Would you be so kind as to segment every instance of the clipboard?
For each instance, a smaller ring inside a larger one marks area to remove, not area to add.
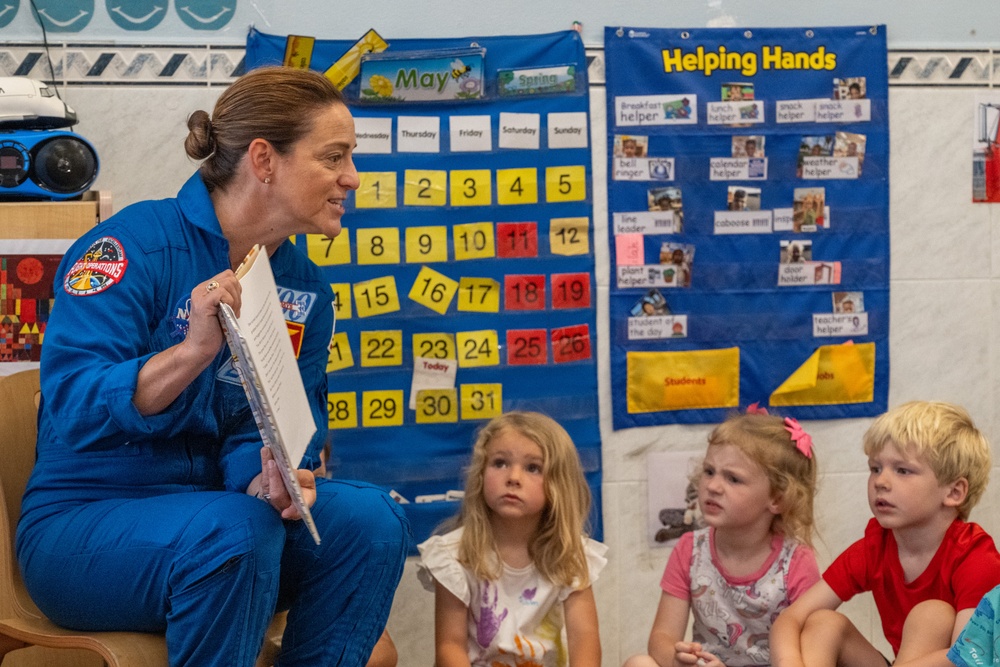
[[[261,383],[261,377],[254,359],[252,349],[232,308],[227,304],[220,304],[219,318],[232,355],[233,364],[240,378],[263,442],[270,450],[292,501],[309,530],[316,544],[320,544],[321,538],[303,494],[297,475],[298,460],[294,462],[289,443],[283,435],[273,408]],[[277,310],[284,328],[284,320],[277,297],[277,290],[266,253],[259,246],[255,246],[236,272],[237,276],[242,279],[254,263],[262,261],[267,264],[266,273],[262,278],[263,285],[254,285],[252,289],[266,290],[265,302],[273,300],[273,304],[265,303],[266,307]],[[283,332],[298,385],[295,389],[304,397],[305,393],[287,334],[287,328]]]

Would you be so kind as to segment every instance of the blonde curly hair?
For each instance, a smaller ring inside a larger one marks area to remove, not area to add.
[[[550,417],[536,412],[511,411],[493,419],[478,432],[468,473],[459,524],[464,528],[459,549],[459,561],[482,579],[499,579],[502,567],[490,522],[492,510],[487,506],[484,495],[484,478],[489,459],[489,444],[500,434],[510,429],[536,443],[543,453],[543,481],[546,503],[535,535],[529,544],[529,553],[538,571],[554,584],[582,588],[589,585],[589,574],[583,540],[591,503],[591,496],[576,448],[566,430]]]
[[[797,449],[782,417],[763,414],[737,414],[727,419],[713,430],[708,439],[709,446],[733,445],[764,471],[768,479],[772,496],[778,498],[780,512],[773,517],[771,533],[783,534],[811,547],[815,524],[813,510],[817,479],[816,451],[814,446],[808,457]],[[702,474],[697,471],[695,482]]]

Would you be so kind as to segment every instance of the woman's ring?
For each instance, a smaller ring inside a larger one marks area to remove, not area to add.
[[[218,282],[213,280],[214,281],[209,282],[206,287],[207,292],[211,292],[219,287],[219,283]]]

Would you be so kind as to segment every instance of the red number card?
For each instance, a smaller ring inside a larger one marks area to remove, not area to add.
[[[553,329],[551,335],[553,350],[553,359],[555,363],[564,363],[591,359],[591,342],[588,323],[561,328]]]
[[[538,256],[537,222],[515,222],[511,223],[496,223],[496,244],[497,256],[503,258],[533,258]]]
[[[573,273],[571,274],[551,274],[552,298],[552,309],[560,309],[591,308],[590,273]]]
[[[544,310],[546,301],[546,283],[544,275],[506,275],[504,279],[504,294],[505,298],[504,309],[509,310]]]
[[[547,331],[543,329],[529,329],[525,330],[507,330],[507,365],[535,365],[546,364],[548,360],[547,349]]]

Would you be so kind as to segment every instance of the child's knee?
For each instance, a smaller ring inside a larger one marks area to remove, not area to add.
[[[908,644],[917,643],[926,650],[951,646],[953,632],[957,614],[955,609],[947,602],[940,600],[927,600],[916,605],[907,616],[903,626],[901,645],[903,651]]]
[[[626,660],[622,667],[658,667],[657,663],[648,655],[635,655]]]
[[[956,611],[952,605],[942,600],[927,600],[916,605],[907,616],[904,627],[911,624],[917,628],[922,627],[932,627],[947,626],[950,630],[954,625],[956,617]]]
[[[808,640],[817,641],[823,638],[830,639],[841,638],[847,635],[853,626],[850,620],[843,614],[834,610],[822,609],[813,612],[806,618],[802,632],[804,644]]]

